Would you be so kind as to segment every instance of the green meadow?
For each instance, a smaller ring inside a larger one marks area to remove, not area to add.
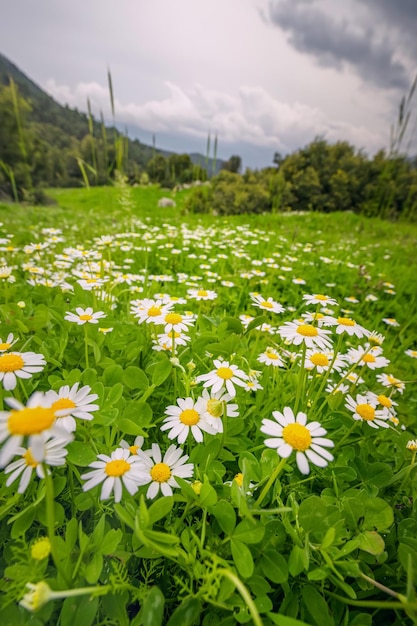
[[[43,207],[0,203],[0,492],[1,556],[0,603],[3,625],[231,626],[239,624],[290,626],[368,626],[417,624],[416,576],[417,568],[417,226],[350,213],[280,213],[223,217],[186,212],[189,192],[122,186],[47,191],[56,204]],[[174,199],[177,207],[157,208],[162,196]]]

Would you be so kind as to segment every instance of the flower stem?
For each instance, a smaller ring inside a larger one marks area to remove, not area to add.
[[[269,479],[255,503],[255,507],[260,507],[263,501],[269,490],[276,480],[287,462],[287,458],[282,458],[271,475]]]
[[[54,528],[55,524],[54,513],[54,492],[52,476],[49,472],[46,464],[43,464],[43,469],[45,478],[46,496],[45,495],[46,503],[46,517],[48,536],[51,546],[51,552],[54,563],[57,570],[64,580],[66,585],[70,584],[65,574],[63,571],[58,557],[55,540],[55,533]]]
[[[85,351],[85,355],[86,369],[90,368],[89,367],[89,363],[88,346],[88,335],[87,324],[84,324],[84,337]]]
[[[229,579],[233,583],[245,602],[247,606],[252,617],[253,623],[256,626],[263,626],[262,621],[256,606],[253,601],[251,596],[246,587],[242,582],[232,571],[224,568],[217,570],[217,574]]]

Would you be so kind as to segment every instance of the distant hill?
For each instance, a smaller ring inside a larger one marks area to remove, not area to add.
[[[9,110],[13,102],[6,92],[12,78],[18,90],[18,94],[31,105],[26,117],[25,138],[32,156],[27,162],[27,171],[31,174],[34,184],[44,184],[50,186],[70,186],[82,184],[82,177],[76,159],[80,159],[98,171],[95,182],[107,182],[107,172],[114,168],[115,154],[115,141],[122,138],[123,133],[101,120],[91,119],[89,128],[89,118],[87,114],[58,103],[4,55],[0,54],[0,88],[5,94],[0,102],[0,126],[5,131],[3,140],[0,139],[0,159],[14,170],[19,155],[14,150],[14,162],[6,145],[13,136],[13,131],[10,111],[4,111],[9,97]],[[137,176],[146,169],[148,163],[157,155],[162,155],[167,159],[176,153],[149,146],[136,139],[124,137],[123,139],[127,162],[123,170],[131,177]],[[193,153],[190,157],[192,163],[205,169],[206,160],[203,155]],[[210,158],[207,173],[211,176],[213,164]],[[216,164],[216,172],[220,169],[223,163],[220,159]],[[92,169],[87,168],[88,176],[93,180]],[[0,186],[5,179],[4,171],[0,176]],[[47,167],[42,163],[48,161]]]

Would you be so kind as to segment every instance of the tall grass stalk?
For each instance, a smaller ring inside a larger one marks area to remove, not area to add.
[[[4,171],[8,177],[9,178],[13,193],[14,200],[17,204],[19,201],[16,183],[14,174],[13,169],[4,162],[0,160],[0,166]]]
[[[97,163],[96,144],[94,134],[94,122],[92,114],[90,99],[87,98],[88,122],[89,134],[91,138],[91,145],[92,161],[93,167],[95,171],[95,180],[96,186],[98,183],[98,174]]]
[[[13,107],[17,127],[19,140],[19,147],[25,167],[25,176],[26,180],[25,183],[30,191],[33,187],[28,159],[28,155],[26,147],[24,128],[20,111],[18,91],[17,87],[12,77],[9,77],[9,83],[12,97]]]
[[[216,172],[217,152],[218,138],[217,134],[215,135],[213,151],[212,171],[212,176],[214,176]]]

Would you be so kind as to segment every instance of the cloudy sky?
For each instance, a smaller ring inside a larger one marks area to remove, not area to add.
[[[218,134],[218,155],[224,159],[235,153],[242,155],[245,166],[256,167],[270,165],[275,151],[285,154],[305,145],[319,135],[330,141],[346,140],[370,153],[388,145],[390,125],[395,121],[400,100],[408,91],[417,69],[417,0],[37,0],[3,0],[0,27],[0,51],[57,100],[86,111],[87,96],[97,117],[101,109],[110,120],[107,66],[111,70],[115,95],[117,120],[145,143],[150,143],[154,132],[158,147],[184,152],[198,151],[205,154],[207,133]]]

